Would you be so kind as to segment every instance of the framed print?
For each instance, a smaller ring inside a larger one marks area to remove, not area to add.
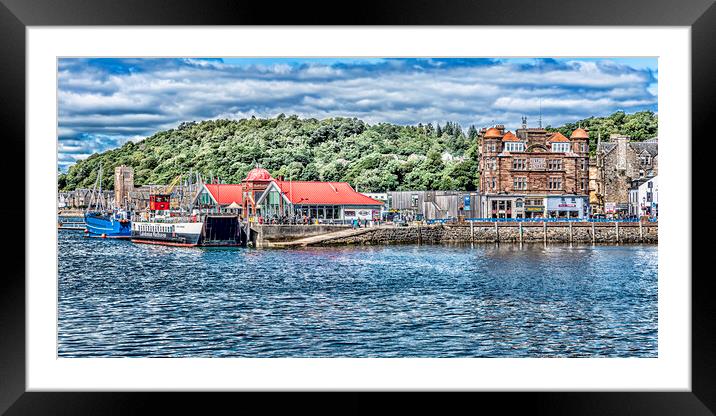
[[[690,263],[705,246],[694,241],[708,226],[708,203],[695,199],[698,168],[703,168],[712,115],[716,7],[710,2],[598,5],[586,2],[560,2],[547,5],[478,3],[364,4],[352,14],[292,6],[275,10],[257,4],[193,3],[29,2],[4,0],[1,8],[3,113],[11,184],[3,209],[8,225],[8,271],[2,284],[0,409],[9,413],[128,413],[141,409],[149,391],[471,391],[503,407],[506,395],[528,398],[531,410],[551,414],[713,414],[715,405],[711,280]]]

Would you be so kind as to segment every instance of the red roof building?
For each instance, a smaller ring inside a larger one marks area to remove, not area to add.
[[[375,206],[381,206],[382,202],[375,200],[355,191],[348,183],[344,182],[293,181],[276,181],[281,190],[288,198],[291,203],[297,205],[345,205],[358,206],[362,205]]]
[[[205,184],[195,201],[201,206],[210,208],[215,207],[223,209],[237,209],[240,214],[245,216],[282,217],[300,216],[322,220],[371,219],[379,217],[384,203],[357,192],[347,182],[289,181],[274,179],[267,170],[257,167],[249,172],[241,184]]]
[[[558,132],[552,134],[547,141],[548,143],[559,142],[563,142],[567,143],[570,141],[565,136]]]
[[[217,203],[221,205],[230,205],[233,203],[240,205],[242,204],[242,188],[240,184],[206,184],[205,187],[214,203]]]

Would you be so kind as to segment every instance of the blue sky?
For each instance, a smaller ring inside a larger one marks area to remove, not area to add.
[[[60,58],[58,67],[59,145],[59,169],[65,172],[70,165],[95,153],[120,146],[130,140],[138,141],[160,130],[172,128],[184,121],[224,118],[272,117],[281,114],[320,118],[335,117],[357,117],[369,123],[388,122],[403,124],[459,122],[466,130],[471,124],[481,127],[502,123],[511,129],[518,127],[522,116],[528,116],[528,124],[536,126],[541,107],[543,125],[557,125],[592,116],[604,116],[618,110],[629,112],[645,110],[657,111],[657,58],[268,58]]]

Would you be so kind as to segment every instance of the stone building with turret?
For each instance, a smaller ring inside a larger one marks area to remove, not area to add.
[[[480,173],[480,187],[482,194],[482,216],[493,218],[533,218],[540,217],[563,218],[583,218],[589,214],[589,136],[586,130],[579,128],[573,131],[568,139],[560,133],[551,133],[542,128],[527,128],[524,122],[522,127],[513,133],[505,130],[503,125],[483,129],[477,134],[481,143],[479,165]]]
[[[603,206],[599,205],[594,207],[594,213],[603,213],[609,215],[628,215],[630,210],[629,191],[634,181],[652,178],[658,176],[658,137],[642,142],[636,142],[623,135],[611,135],[608,142],[598,142],[596,154],[596,179],[594,183],[596,193],[599,200],[603,201]]]

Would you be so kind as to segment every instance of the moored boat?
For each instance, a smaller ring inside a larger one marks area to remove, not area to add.
[[[240,225],[238,216],[219,214],[198,214],[200,215],[158,218],[156,217],[145,220],[136,220],[132,222],[131,242],[140,243],[187,247],[206,246],[214,246],[225,247],[245,245],[244,233]]]
[[[171,201],[172,191],[177,181],[176,178],[166,189],[150,194],[149,199],[149,210],[140,214],[135,214],[131,227],[131,240],[135,243],[153,244],[185,247],[208,246],[229,247],[246,245],[245,234],[238,215],[216,212],[201,211],[188,206],[183,209],[179,207],[173,210]]]
[[[93,189],[91,199],[88,210],[84,213],[85,231],[86,235],[90,237],[113,238],[131,238],[131,224],[130,213],[125,210],[114,208],[113,209],[107,208],[102,193],[102,165],[100,164],[96,180]]]
[[[115,210],[113,211],[102,211],[86,212],[84,217],[86,226],[86,231],[89,237],[118,238],[131,238],[131,221],[126,211],[122,210]]]

